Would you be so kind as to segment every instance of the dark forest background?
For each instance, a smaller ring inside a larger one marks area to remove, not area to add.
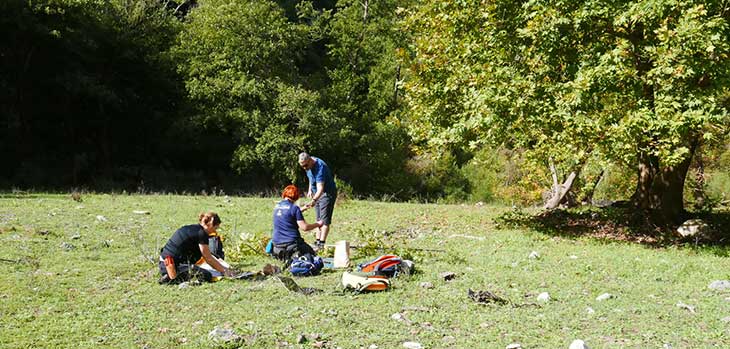
[[[713,2],[663,3],[652,7],[652,17],[630,17],[650,0],[600,4],[582,1],[534,6],[516,0],[489,5],[431,1],[359,0],[190,0],[182,2],[151,0],[7,0],[0,2],[0,108],[0,188],[7,190],[65,190],[258,193],[269,192],[289,183],[304,184],[304,173],[297,167],[296,154],[304,150],[325,160],[335,171],[340,188],[349,195],[393,200],[496,201],[511,204],[536,204],[563,194],[557,184],[567,184],[572,193],[560,202],[575,203],[632,198],[643,208],[666,206],[674,198],[651,200],[651,195],[671,186],[664,175],[681,163],[679,194],[699,208],[727,204],[730,158],[726,138],[728,126],[727,54],[727,11]],[[680,60],[661,49],[672,36],[661,34],[673,20],[676,36],[687,25],[698,44]],[[612,65],[601,64],[614,52],[632,53],[624,43],[638,42],[635,67],[615,56]],[[656,81],[676,83],[664,93]],[[596,80],[586,89],[586,75]],[[643,178],[638,167],[652,170]],[[712,105],[697,112],[696,105]],[[626,74],[618,79],[603,76]]]

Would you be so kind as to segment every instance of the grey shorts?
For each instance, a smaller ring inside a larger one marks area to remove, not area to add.
[[[333,211],[337,195],[336,191],[335,193],[324,193],[319,199],[316,203],[314,207],[317,221],[322,220],[325,225],[330,225],[332,219]]]

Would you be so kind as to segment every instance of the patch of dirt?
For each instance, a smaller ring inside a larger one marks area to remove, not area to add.
[[[532,215],[519,211],[510,211],[495,219],[495,226],[500,227],[525,227],[550,235],[569,238],[583,236],[604,240],[629,242],[655,246],[661,246],[679,244],[690,242],[681,238],[676,232],[677,224],[658,224],[653,221],[650,214],[630,207],[608,207],[606,208],[597,208],[569,210],[558,210],[546,211],[536,215]],[[691,218],[700,218],[708,222],[712,228],[713,233],[709,238],[702,241],[703,244],[714,245],[730,245],[730,234],[720,228],[730,226],[730,212],[717,213],[697,215]]]

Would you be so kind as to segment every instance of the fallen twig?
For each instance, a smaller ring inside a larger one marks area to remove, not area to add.
[[[411,247],[406,247],[403,249],[414,250],[422,251],[435,252],[446,252],[446,250],[444,249],[419,248]],[[349,247],[353,249],[356,249],[367,248],[370,246],[360,245],[350,245]],[[325,247],[330,247],[334,248],[337,246],[334,244],[326,244]],[[384,250],[387,248],[383,247],[379,247],[378,249],[380,250]]]

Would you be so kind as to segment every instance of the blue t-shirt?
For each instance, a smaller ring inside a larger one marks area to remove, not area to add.
[[[274,244],[282,244],[292,242],[301,237],[300,233],[299,233],[297,221],[304,219],[301,209],[297,205],[286,199],[284,199],[275,206],[273,213],[273,230],[272,239]]]
[[[316,157],[311,157],[315,162],[314,166],[311,169],[307,170],[307,176],[310,182],[311,190],[313,194],[317,191],[316,183],[320,182],[324,183],[324,192],[330,194],[334,194],[337,190],[332,173],[329,168],[327,164],[322,160]]]

